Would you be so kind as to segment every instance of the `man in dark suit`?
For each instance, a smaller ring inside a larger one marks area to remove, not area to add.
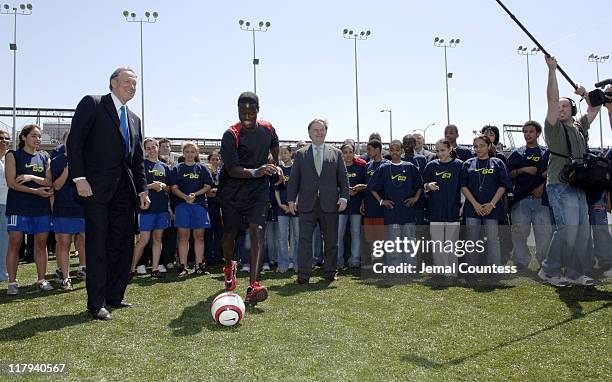
[[[133,98],[136,88],[136,75],[131,68],[117,68],[110,77],[111,93],[103,96],[85,96],[76,107],[67,144],[70,178],[75,182],[78,194],[84,201],[85,210],[87,273],[86,284],[88,295],[87,307],[94,319],[108,320],[112,318],[107,308],[131,307],[123,299],[128,280],[134,244],[135,212],[137,201],[141,209],[147,209],[150,203],[146,189],[143,156],[141,125],[139,117],[126,107],[126,103]]]
[[[287,190],[287,197],[290,213],[294,214],[299,211],[298,277],[297,283],[302,284],[307,283],[311,274],[313,257],[312,246],[313,229],[317,221],[320,225],[324,242],[324,270],[325,278],[331,281],[337,280],[338,225],[339,213],[346,208],[349,195],[349,186],[346,169],[341,151],[333,146],[324,143],[328,127],[327,122],[322,119],[315,119],[307,127],[312,144],[297,151],[294,158],[294,162]]]

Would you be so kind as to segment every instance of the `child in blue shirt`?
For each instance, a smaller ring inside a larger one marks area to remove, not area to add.
[[[460,193],[461,187],[460,180],[463,161],[451,157],[451,146],[449,140],[441,139],[435,143],[437,158],[426,165],[424,172],[424,187],[429,197],[428,219],[430,226],[431,241],[441,242],[450,241],[455,242],[459,240],[460,226],[460,210],[461,206]],[[458,260],[456,255],[452,252],[438,251],[439,247],[434,245],[433,260],[435,265],[439,266],[452,267],[453,272],[444,272],[448,282],[453,285],[456,281],[456,273]]]
[[[171,179],[172,191],[178,198],[175,211],[175,225],[178,231],[179,245],[179,257],[180,265],[177,270],[179,278],[187,276],[187,261],[191,231],[193,231],[196,265],[194,273],[198,275],[207,274],[204,261],[204,237],[205,229],[210,227],[209,214],[208,216],[206,194],[211,188],[213,182],[208,168],[202,163],[195,161],[199,154],[198,146],[193,142],[186,142],[183,146],[182,152],[185,160],[173,169]]]
[[[474,139],[474,149],[477,156],[464,162],[461,174],[461,189],[466,198],[463,212],[466,219],[467,231],[467,239],[475,242],[479,239],[480,225],[485,224],[487,240],[487,259],[489,265],[501,265],[501,259],[498,229],[498,223],[505,215],[503,203],[499,203],[504,194],[511,186],[505,165],[501,160],[495,157],[495,149],[490,139],[485,135],[480,135]],[[467,260],[470,265],[478,265],[478,254],[473,252],[467,254]]]
[[[391,161],[381,165],[369,181],[368,188],[373,196],[384,209],[384,223],[387,228],[387,234],[388,240],[394,240],[398,237],[407,237],[409,241],[416,239],[416,216],[415,205],[418,201],[422,192],[423,186],[422,178],[416,166],[409,162],[401,161],[402,143],[398,140],[393,140],[390,144],[389,149]],[[397,265],[398,261],[416,264],[416,254],[404,253],[399,256],[392,256],[391,263]],[[379,193],[385,195],[383,199]]]

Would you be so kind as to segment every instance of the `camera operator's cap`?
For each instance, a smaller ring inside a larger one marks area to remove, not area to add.
[[[238,101],[238,106],[248,107],[249,106],[254,105],[259,108],[259,99],[257,95],[253,92],[244,92],[239,96]]]

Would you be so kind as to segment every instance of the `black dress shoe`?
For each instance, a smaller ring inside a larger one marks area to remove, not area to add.
[[[310,283],[309,282],[309,279],[306,279],[298,277],[295,282],[296,283],[301,285],[306,284]]]
[[[112,317],[108,310],[103,307],[96,310],[91,310],[90,312],[91,318],[99,320],[108,321],[112,319]]]
[[[129,308],[133,307],[133,304],[129,303],[124,300],[118,303],[107,303],[106,306],[112,308],[112,309]]]

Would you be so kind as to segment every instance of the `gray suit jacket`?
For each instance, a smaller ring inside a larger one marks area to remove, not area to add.
[[[320,200],[321,209],[325,212],[336,212],[339,198],[349,199],[349,185],[346,167],[340,150],[328,144],[323,144],[323,159],[321,175],[317,174],[314,164],[313,148],[312,144],[299,150],[295,153],[293,165],[287,189],[287,202],[295,201],[298,196],[298,212],[313,212],[317,195]]]

